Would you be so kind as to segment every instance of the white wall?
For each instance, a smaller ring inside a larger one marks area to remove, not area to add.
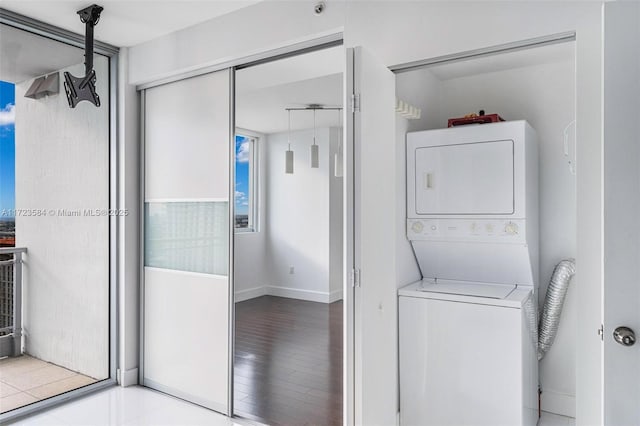
[[[579,287],[575,288],[578,301],[577,357],[577,423],[582,424],[597,424],[601,416],[601,343],[594,331],[600,326],[602,271],[602,209],[601,70],[601,2],[416,2],[383,1],[379,2],[348,2],[346,6],[340,2],[330,2],[325,15],[315,17],[308,2],[265,2],[132,48],[130,74],[131,80],[137,84],[190,69],[195,69],[317,37],[343,29],[346,46],[363,45],[376,53],[383,63],[390,65],[566,31],[576,31],[576,102],[577,132],[582,148],[577,154],[579,166],[588,172],[578,176],[577,187],[577,251],[581,264],[578,274]],[[396,401],[366,401],[366,410],[371,417],[386,418],[397,409]],[[381,339],[380,351],[394,351],[394,346]],[[395,381],[389,378],[377,385],[390,387],[395,386]],[[367,284],[374,286],[394,285],[374,279]],[[288,24],[275,27],[271,23],[284,21]],[[397,371],[397,366],[389,365],[389,371]],[[251,31],[236,31],[237,28],[251,28]]]
[[[287,133],[268,135],[267,142],[267,230],[268,234],[267,251],[269,255],[270,285],[279,288],[284,292],[290,289],[301,295],[327,294],[329,290],[329,141],[329,129],[317,129],[317,142],[320,148],[320,164],[318,169],[311,168],[309,149],[312,139],[312,131],[300,131],[291,134],[294,156],[294,174],[284,174],[284,160],[287,147]],[[291,275],[289,267],[294,267],[295,272]]]
[[[287,147],[287,133],[267,134],[260,146],[261,176],[260,206],[261,224],[258,232],[236,234],[236,265],[235,286],[236,302],[267,294],[321,302],[332,302],[342,298],[342,179],[333,175],[333,155],[337,149],[338,139],[341,130],[336,128],[318,128],[316,138],[320,154],[319,168],[311,169],[309,147],[312,142],[313,130],[293,131],[291,137],[294,154],[294,174],[285,174],[284,169],[284,158]]]
[[[446,122],[443,127],[442,120],[441,104],[442,98],[442,81],[435,76],[428,68],[415,71],[397,74],[396,83],[396,94],[398,98],[421,109],[421,115],[420,119],[406,120],[408,131],[415,131],[429,129],[434,129],[445,127]]]
[[[564,130],[575,118],[575,65],[573,57],[568,57],[566,61],[512,69],[440,81],[428,70],[398,75],[398,95],[403,98],[417,93],[422,95],[422,99],[411,99],[427,112],[423,119],[409,122],[415,128],[420,125],[422,129],[446,127],[448,118],[457,117],[482,109],[489,113],[498,113],[507,120],[527,120],[537,131],[539,140],[540,200],[540,268],[539,299],[542,306],[549,280],[555,266],[561,259],[576,257],[576,177],[568,170],[568,157],[564,156]],[[543,392],[542,401],[543,410],[575,417],[576,374],[575,376],[577,301],[574,288],[580,285],[577,278],[571,284],[564,308],[558,335],[552,348],[541,363],[540,379]],[[570,153],[575,153],[573,127],[569,128]],[[410,87],[406,82],[416,80],[418,76],[428,84]]]
[[[396,97],[414,106],[421,108],[421,118],[417,120],[408,120],[396,114],[396,190],[398,201],[396,208],[396,234],[397,278],[396,287],[400,288],[410,283],[421,279],[421,274],[410,243],[406,237],[406,210],[407,206],[406,199],[406,132],[411,131],[438,128],[441,88],[441,82],[431,73],[425,70],[413,72],[398,74],[396,78]]]
[[[94,63],[97,75],[97,90],[102,102],[100,109],[87,102],[82,102],[74,109],[69,108],[62,84],[60,94],[37,100],[23,98],[32,80],[16,85],[16,208],[21,209],[45,209],[47,217],[16,216],[16,245],[28,248],[24,266],[24,343],[27,354],[98,379],[109,377],[109,216],[69,216],[58,214],[58,209],[109,209],[109,126],[108,59],[96,56]],[[76,75],[82,75],[85,69],[81,64],[65,69]]]

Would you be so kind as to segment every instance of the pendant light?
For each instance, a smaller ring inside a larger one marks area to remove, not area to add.
[[[288,148],[286,152],[285,159],[285,174],[294,174],[294,154],[291,148],[291,110],[288,110],[288,132],[287,136]]]
[[[311,162],[311,168],[319,168],[319,147],[316,143],[316,109],[314,106],[313,111],[313,143],[310,148]]]
[[[339,128],[338,137],[338,147],[337,151],[335,155],[334,164],[334,173],[335,177],[343,177],[343,154],[342,139],[343,135],[342,122],[342,110],[338,109],[339,123],[338,130]]]

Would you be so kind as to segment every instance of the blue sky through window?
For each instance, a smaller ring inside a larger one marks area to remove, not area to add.
[[[15,104],[15,85],[8,82],[0,81],[0,212],[3,210],[15,210],[15,112],[14,108]],[[8,218],[5,215],[1,218]]]
[[[237,215],[248,215],[249,201],[249,193],[250,187],[249,183],[250,175],[250,139],[244,136],[238,135],[236,137],[236,157],[235,198],[235,210]]]

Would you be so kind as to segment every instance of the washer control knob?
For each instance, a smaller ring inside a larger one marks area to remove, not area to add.
[[[414,233],[422,233],[424,227],[423,223],[418,221],[419,222],[413,222],[411,228]]]
[[[518,234],[518,226],[517,224],[513,222],[510,222],[506,224],[504,230],[506,234],[513,235]]]

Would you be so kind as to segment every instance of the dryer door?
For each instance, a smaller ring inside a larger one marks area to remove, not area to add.
[[[466,144],[420,147],[415,150],[415,181],[416,213],[420,215],[481,215],[491,214],[502,215],[514,213],[514,144],[512,140],[501,140]]]

